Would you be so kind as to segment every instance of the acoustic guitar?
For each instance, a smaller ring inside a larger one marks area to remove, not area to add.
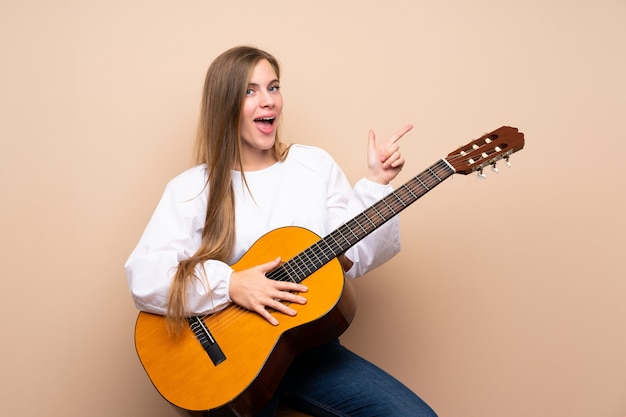
[[[306,305],[291,305],[298,313],[293,317],[279,315],[279,326],[272,326],[258,315],[233,304],[212,315],[188,318],[189,328],[176,338],[167,334],[164,316],[140,312],[136,322],[135,343],[139,358],[151,381],[162,396],[177,407],[194,411],[205,411],[205,415],[251,417],[270,399],[292,361],[298,353],[334,339],[347,329],[353,318],[356,306],[354,294],[345,278],[337,257],[453,174],[481,173],[488,166],[495,168],[497,161],[504,159],[508,162],[509,156],[524,147],[524,135],[515,128],[504,126],[457,149],[322,239],[304,228],[286,227],[272,231],[260,238],[232,268],[237,272],[278,257],[286,261],[266,275],[275,280],[305,281],[308,289]]]

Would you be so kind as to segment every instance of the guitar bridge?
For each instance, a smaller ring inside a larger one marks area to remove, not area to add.
[[[201,317],[189,317],[187,320],[191,329],[215,366],[216,366],[223,362],[227,358],[211,334],[208,328]]]

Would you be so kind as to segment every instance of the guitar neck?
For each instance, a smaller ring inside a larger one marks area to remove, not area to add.
[[[454,168],[444,158],[437,162],[382,199],[291,259],[267,275],[269,279],[300,282],[336,257],[341,254],[374,231],[442,182],[455,173]]]

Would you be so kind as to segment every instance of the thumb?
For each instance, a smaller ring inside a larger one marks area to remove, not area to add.
[[[282,258],[278,257],[276,259],[260,265],[258,267],[261,271],[261,272],[265,273],[270,271],[277,267],[280,263],[281,259]]]

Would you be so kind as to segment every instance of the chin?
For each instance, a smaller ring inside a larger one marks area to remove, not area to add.
[[[258,145],[259,149],[268,150],[269,150],[273,149],[275,142],[275,137],[270,140],[271,139],[265,139],[261,141],[258,142]]]

